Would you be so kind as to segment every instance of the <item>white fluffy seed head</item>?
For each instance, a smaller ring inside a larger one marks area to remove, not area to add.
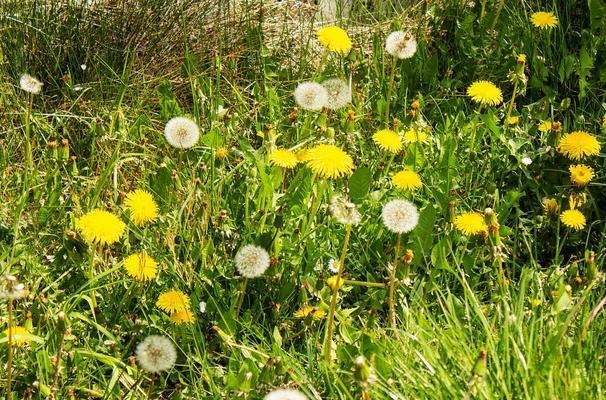
[[[333,196],[331,200],[329,208],[332,214],[337,221],[343,224],[348,225],[354,225],[358,224],[361,220],[361,216],[357,209],[356,205],[346,200],[339,196]]]
[[[335,78],[334,79],[330,79],[323,82],[322,85],[326,90],[327,96],[326,108],[333,110],[337,110],[343,107],[352,101],[352,94],[349,85],[341,79]]]
[[[38,94],[42,91],[43,84],[37,79],[28,74],[23,74],[20,78],[20,87],[25,91],[32,94]]]
[[[236,267],[241,275],[247,278],[255,278],[261,276],[269,266],[270,262],[270,257],[266,250],[261,247],[253,245],[246,245],[238,251],[235,257],[235,261]]]
[[[311,111],[319,111],[328,104],[328,94],[325,88],[321,84],[313,82],[305,82],[300,84],[299,84],[294,93],[295,101],[303,109]]]
[[[136,357],[142,369],[150,373],[155,373],[169,369],[173,367],[176,361],[177,355],[176,350],[171,340],[167,336],[151,335],[138,344],[136,351]]]
[[[291,389],[279,389],[271,392],[267,394],[264,398],[264,400],[307,400],[307,398],[304,394],[297,390]]]
[[[388,53],[393,56],[401,59],[410,58],[416,53],[417,47],[417,42],[414,36],[408,32],[398,31],[394,31],[388,35],[387,40],[386,38],[385,48]]]
[[[197,124],[191,119],[184,117],[175,117],[168,121],[165,127],[164,133],[167,140],[173,147],[185,149],[193,146],[198,142],[200,133]]]
[[[406,233],[412,231],[418,223],[419,218],[419,214],[416,206],[407,200],[398,199],[389,201],[383,208],[382,213],[382,218],[385,225],[389,230],[395,233]]]

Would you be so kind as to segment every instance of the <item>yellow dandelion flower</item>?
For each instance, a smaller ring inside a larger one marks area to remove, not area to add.
[[[519,117],[517,116],[511,116],[506,119],[506,125],[516,125],[519,121]]]
[[[223,147],[221,147],[215,151],[215,158],[221,160],[227,158],[229,151],[227,148]]]
[[[559,213],[560,207],[556,199],[552,198],[545,198],[542,203],[544,212],[549,215],[556,215]]]
[[[339,27],[335,26],[330,26],[319,29],[316,34],[318,39],[322,46],[333,52],[344,54],[350,51],[352,43],[346,31]]]
[[[539,124],[538,129],[539,131],[545,133],[549,132],[552,128],[553,124],[551,121],[543,121]]]
[[[309,151],[308,149],[304,149],[299,151],[296,154],[296,156],[299,162],[303,163],[309,160]]]
[[[182,310],[184,311],[179,311],[175,312],[170,315],[170,321],[176,324],[181,324],[192,323],[194,322],[194,318],[193,313],[189,310]]]
[[[461,232],[466,235],[473,235],[485,233],[489,230],[487,226],[483,215],[477,212],[468,212],[455,217],[455,227]]]
[[[314,319],[321,319],[325,318],[327,314],[326,313],[325,311],[318,309],[313,312],[312,317]]]
[[[392,178],[392,182],[394,186],[401,189],[408,190],[412,190],[420,188],[422,186],[422,182],[420,177],[415,171],[407,170],[402,170],[394,175]]]
[[[307,305],[305,306],[295,312],[294,315],[295,318],[305,318],[309,316],[314,310],[314,307],[312,306]]]
[[[491,105],[495,106],[499,104],[503,101],[502,91],[493,83],[489,81],[484,80],[480,80],[473,83],[468,87],[467,91],[467,95],[471,97],[473,101],[485,105]]]
[[[522,65],[525,64],[527,60],[527,56],[524,54],[519,54],[517,58],[517,63]]]
[[[555,16],[553,12],[536,12],[531,15],[531,19],[532,23],[535,27],[546,29],[548,28],[552,28],[558,25],[558,20],[556,16]]]
[[[295,154],[291,151],[286,149],[274,149],[269,156],[269,161],[271,164],[282,168],[291,169],[295,167],[298,164],[299,160]]]
[[[7,329],[3,332],[8,341],[9,333],[9,329],[11,334],[11,343],[16,345],[21,346],[30,342],[30,332],[26,328],[19,326],[13,326],[12,328]]]
[[[157,218],[158,210],[158,206],[151,193],[141,189],[134,190],[136,191],[128,193],[125,200],[125,204],[129,211],[131,219],[137,226],[141,226],[148,222],[152,222]]]
[[[577,164],[579,165],[574,165],[569,167],[570,177],[572,182],[577,186],[584,186],[588,184],[595,176],[594,171],[591,167],[581,164]]]
[[[580,230],[584,228],[586,224],[586,219],[584,215],[577,209],[572,208],[565,211],[561,214],[560,218],[563,224],[569,228],[576,230]]]
[[[406,131],[403,136],[403,142],[407,144],[414,143],[420,143],[425,144],[429,143],[429,135],[421,130],[419,130],[411,129]]]
[[[339,289],[344,285],[345,281],[343,278],[339,278],[338,275],[334,275],[329,278],[328,278],[326,282],[327,284],[332,290]]]
[[[561,140],[560,139],[558,150],[572,160],[579,160],[587,156],[593,156],[599,154],[601,146],[596,137],[589,133],[584,131],[575,131],[565,135]]]
[[[186,311],[191,309],[191,305],[189,297],[184,293],[178,290],[169,290],[169,291],[162,293],[159,297],[156,303],[157,307],[170,314]]]
[[[324,178],[334,179],[351,173],[354,167],[353,159],[345,152],[336,146],[328,144],[321,144],[308,150],[305,157],[307,166],[316,174]]]
[[[95,209],[76,219],[75,223],[76,227],[80,232],[85,240],[90,243],[94,243],[103,245],[108,244],[112,244],[118,241],[124,233],[126,226],[124,222],[117,216],[105,210]]]
[[[399,135],[395,132],[391,130],[387,129],[377,131],[373,136],[373,141],[383,150],[388,151],[392,153],[396,153],[400,151],[403,146],[402,141]]]
[[[136,253],[127,257],[124,262],[124,266],[128,274],[136,280],[141,281],[145,281],[152,280],[156,276],[157,270],[157,264],[154,259],[149,256],[145,253]]]

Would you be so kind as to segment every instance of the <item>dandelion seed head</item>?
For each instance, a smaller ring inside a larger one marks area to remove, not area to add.
[[[303,82],[297,86],[294,92],[295,102],[303,109],[311,111],[320,111],[327,105],[328,99],[328,94],[324,86],[315,82]]]
[[[2,283],[2,285],[0,288],[0,298],[8,300],[14,300],[22,298],[28,295],[29,291],[25,288],[24,284],[18,282],[16,277],[12,275],[7,275]]]
[[[418,223],[419,219],[419,215],[417,207],[412,203],[406,200],[400,199],[390,200],[383,208],[382,213],[383,224],[390,230],[395,233],[406,233],[412,231]]]
[[[291,389],[279,389],[271,392],[267,394],[264,398],[264,400],[307,400],[307,398],[304,394],[297,390]]]
[[[41,92],[43,85],[39,80],[28,74],[23,74],[20,78],[20,85],[21,89],[31,94],[38,94]]]
[[[174,147],[184,149],[193,147],[198,142],[200,134],[197,124],[191,119],[184,117],[175,117],[168,121],[165,127],[164,134],[169,144]]]
[[[357,209],[355,204],[346,200],[340,196],[332,196],[330,203],[329,208],[334,218],[339,222],[346,225],[354,225],[358,224],[361,220],[361,216]]]
[[[261,276],[269,266],[270,262],[270,257],[266,250],[259,246],[249,244],[239,250],[235,257],[235,263],[237,269],[241,275],[247,278],[255,278]]]
[[[173,367],[176,361],[177,355],[175,347],[171,340],[167,337],[158,335],[151,335],[138,344],[136,350],[136,357],[142,369],[150,373],[155,373],[167,370]]]
[[[400,59],[405,59],[410,58],[416,53],[417,47],[417,42],[414,36],[408,32],[398,31],[394,31],[389,34],[386,39],[385,46],[386,51],[391,55]]]
[[[331,110],[337,110],[343,107],[352,101],[352,94],[349,85],[341,79],[335,78],[333,79],[329,79],[321,83],[325,89],[327,93],[327,99],[325,107]]]

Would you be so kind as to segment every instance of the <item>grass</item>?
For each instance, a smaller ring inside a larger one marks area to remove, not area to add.
[[[347,30],[355,46],[347,55],[326,57],[313,32],[323,23],[311,6],[223,2],[127,1],[122,5],[35,1],[0,4],[0,263],[3,274],[15,276],[30,292],[24,299],[1,302],[0,357],[5,364],[12,353],[10,392],[8,370],[1,375],[0,386],[7,399],[58,398],[138,399],[262,398],[276,388],[295,387],[311,399],[455,399],[596,399],[605,397],[604,238],[604,153],[581,160],[597,174],[587,187],[573,186],[567,168],[574,163],[556,150],[561,135],[578,129],[592,132],[603,144],[605,16],[599,2],[462,2],[355,1],[349,16],[335,22]],[[328,140],[353,156],[354,173],[335,180],[319,179],[303,164],[285,172],[267,159],[273,147],[303,149]],[[298,108],[291,94],[299,82],[336,77],[352,82],[353,102],[342,110],[313,113]],[[390,325],[388,285],[399,236],[388,231],[380,218],[383,205],[395,198],[405,198],[419,207],[420,219],[413,232],[402,234],[395,295],[397,331]],[[110,211],[127,223],[126,234],[112,246],[94,246],[84,240],[75,220],[96,207]],[[150,334],[167,335],[177,347],[177,363],[170,371],[146,374],[134,358],[137,344]],[[243,284],[232,259],[246,243],[266,248],[272,261],[262,277],[248,280],[240,312],[236,312]],[[162,133],[167,120],[177,116],[191,117],[202,130],[198,144],[187,151],[170,147]],[[383,127],[387,124],[400,133],[412,128],[428,133],[429,144],[407,144],[395,155],[379,149],[371,135]],[[156,222],[135,226],[124,204],[125,195],[138,187],[151,192],[160,209]],[[169,289],[178,289],[190,296],[195,322],[177,325],[155,305],[159,295]],[[543,209],[543,198],[554,198],[563,212],[571,194],[585,201],[579,207],[588,222],[583,230],[571,230]],[[415,57],[396,62],[383,50],[385,36],[396,28],[413,32],[419,44]],[[137,282],[123,270],[124,258],[145,250],[160,266],[152,282]],[[490,234],[465,236],[454,227],[455,217],[470,210],[489,215],[497,216]],[[476,80],[491,80],[503,91],[503,104],[479,107],[466,96],[466,88]],[[350,229],[332,218],[328,205],[333,195],[349,196],[363,219]],[[405,167],[420,174],[424,187],[413,192],[393,188],[391,176]],[[553,10],[560,23],[547,31],[532,27],[530,15],[537,10]],[[329,259],[343,260],[344,287],[334,292],[327,284]],[[41,94],[30,96],[18,87],[21,73],[33,74],[45,84]],[[8,346],[9,314],[13,324],[29,329],[25,344]],[[529,80],[513,83],[519,53],[528,56],[522,71]],[[332,300],[336,292],[334,334],[325,338]],[[306,305],[326,316],[299,318],[294,315]],[[562,130],[538,131],[541,121],[560,121]],[[506,125],[511,108],[519,123]],[[403,257],[408,248],[415,254],[411,261]]]

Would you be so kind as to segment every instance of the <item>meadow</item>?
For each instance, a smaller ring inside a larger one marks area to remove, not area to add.
[[[5,399],[254,399],[275,400],[348,399],[606,399],[606,286],[604,276],[606,207],[606,1],[439,0],[318,1],[194,0],[5,0],[0,3],[0,219],[0,392]]]

